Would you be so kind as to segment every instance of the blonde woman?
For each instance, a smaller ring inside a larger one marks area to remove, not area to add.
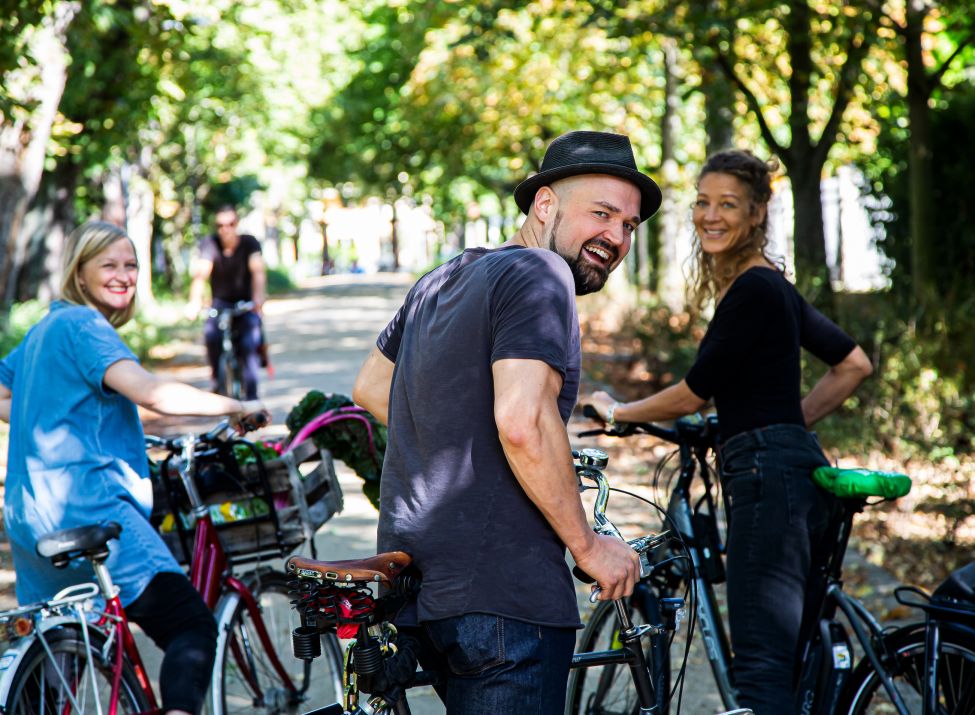
[[[138,264],[133,243],[122,230],[111,224],[93,221],[78,228],[68,239],[62,278],[62,296],[16,348],[0,362],[0,417],[11,423],[3,516],[17,574],[16,591],[21,604],[48,598],[67,585],[92,578],[90,566],[78,562],[59,570],[35,553],[37,538],[52,531],[112,520],[123,526],[119,541],[110,543],[109,567],[127,613],[165,652],[160,681],[164,712],[198,713],[205,695],[214,659],[216,628],[211,614],[147,519],[153,502],[138,405],[169,415],[241,415],[260,409],[260,405],[219,396],[148,373],[115,331],[133,317]]]
[[[793,674],[807,578],[828,521],[831,498],[812,483],[811,470],[828,462],[809,427],[839,406],[873,370],[867,357],[849,336],[805,301],[767,252],[767,218],[773,166],[744,151],[726,151],[711,156],[702,169],[692,210],[695,232],[696,278],[692,297],[698,309],[715,300],[716,308],[694,365],[682,381],[642,400],[620,403],[604,392],[596,392],[588,400],[607,422],[665,421],[696,412],[713,397],[719,418],[721,434],[722,483],[730,505],[727,551],[729,618],[739,705],[752,708],[757,715],[778,715],[794,712]],[[807,396],[800,395],[800,348],[804,348],[831,366]]]

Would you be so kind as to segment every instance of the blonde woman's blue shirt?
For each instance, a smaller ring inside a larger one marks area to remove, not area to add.
[[[20,345],[0,362],[0,381],[12,391],[8,461],[5,491],[4,518],[17,573],[16,592],[21,604],[48,598],[67,585],[92,578],[90,566],[77,560],[67,569],[57,569],[35,553],[38,537],[55,530],[111,521],[122,524],[121,539],[111,542],[108,566],[125,606],[135,600],[157,572],[182,570],[148,521],[153,502],[142,428],[135,403],[104,385],[105,370],[121,360],[138,360],[111,325],[96,309],[55,301],[48,315],[29,331]]]

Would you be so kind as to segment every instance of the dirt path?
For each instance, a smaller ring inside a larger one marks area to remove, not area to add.
[[[408,276],[334,276],[314,281],[292,296],[271,300],[266,307],[266,325],[276,377],[263,381],[260,394],[275,418],[268,434],[283,434],[285,415],[310,388],[350,395],[353,379],[378,334],[392,316],[410,285]],[[322,527],[315,539],[319,558],[353,558],[375,552],[376,512],[361,495],[361,481],[339,462],[338,472],[345,494],[345,510]],[[647,492],[650,473],[665,451],[650,442],[639,443],[589,439],[575,441],[574,446],[600,445],[612,453],[608,475],[614,483]],[[709,672],[699,649],[691,650],[681,713],[685,715],[710,715],[721,710]],[[205,389],[209,382],[208,368],[204,367],[202,344],[179,345],[180,359],[162,371]],[[892,581],[885,573],[854,556],[848,581],[856,595],[887,594]],[[611,507],[614,518],[631,535],[644,532],[657,521],[648,522],[646,508],[614,497]],[[213,425],[213,419],[181,420],[145,415],[147,433],[172,434],[187,430],[201,430]],[[432,715],[445,712],[437,699],[428,692],[410,696],[415,715]],[[868,600],[868,604],[882,614],[889,606],[889,600]],[[584,619],[591,608],[585,601],[586,587],[579,588],[580,602]],[[569,430],[574,436],[586,423],[573,421]],[[12,582],[12,573],[0,569],[0,581]]]

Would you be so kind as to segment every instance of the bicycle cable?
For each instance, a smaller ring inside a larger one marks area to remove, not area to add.
[[[610,492],[615,492],[632,497],[651,506],[659,512],[663,519],[664,523],[675,535],[670,538],[679,543],[684,554],[673,558],[676,559],[686,559],[690,568],[691,577],[687,579],[687,585],[684,592],[685,601],[690,593],[690,614],[688,618],[687,636],[680,668],[667,701],[673,701],[674,695],[677,694],[677,704],[676,715],[680,715],[682,701],[684,678],[689,657],[689,651],[696,626],[696,583],[693,577],[694,566],[688,547],[675,523],[667,512],[655,502],[631,491],[616,487],[610,487]],[[671,644],[677,632],[670,636]],[[677,453],[673,451],[664,461]],[[666,563],[673,560],[669,559],[662,563]]]

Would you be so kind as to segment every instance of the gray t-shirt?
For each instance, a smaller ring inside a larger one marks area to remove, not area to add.
[[[478,612],[499,615],[542,625],[576,627],[580,625],[572,581],[565,560],[564,545],[518,483],[502,450],[494,417],[493,361],[512,358],[542,360],[562,374],[563,384],[557,403],[566,422],[577,398],[581,356],[573,279],[567,263],[553,251],[512,246],[499,249],[470,249],[421,278],[411,290],[401,309],[376,342],[381,352],[395,363],[389,403],[389,438],[383,466],[378,544],[381,551],[400,550],[410,553],[424,580],[417,604],[419,622]]]

